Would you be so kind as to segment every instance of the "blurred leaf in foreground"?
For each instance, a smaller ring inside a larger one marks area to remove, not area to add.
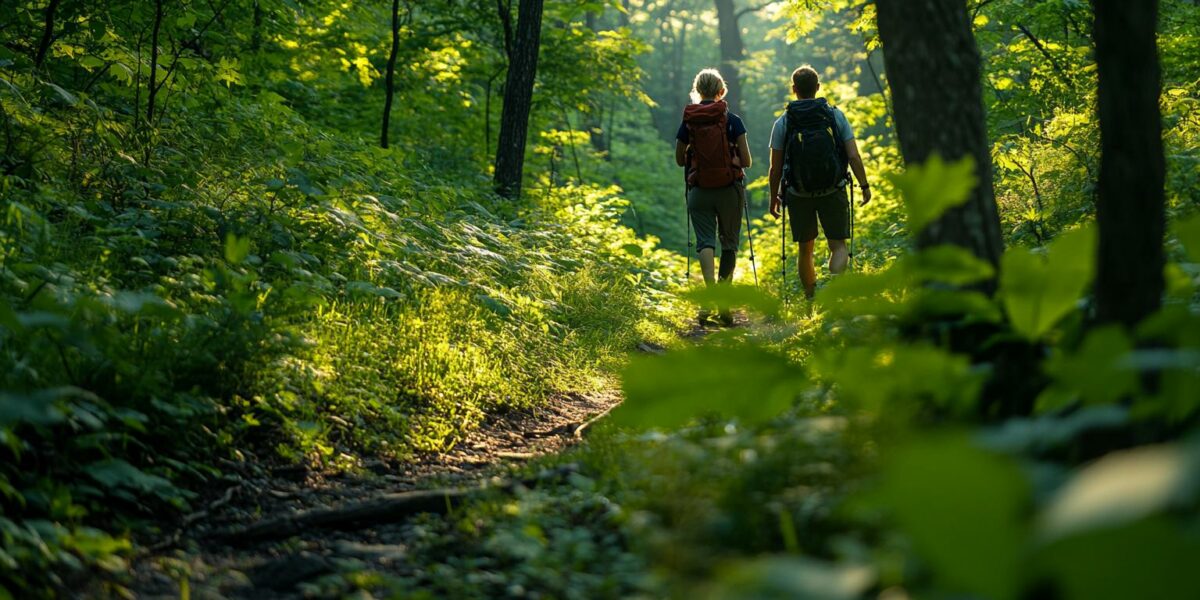
[[[1015,465],[996,455],[980,450],[963,437],[934,437],[903,447],[886,461],[880,500],[891,513],[947,590],[969,593],[977,597],[998,599],[1013,598],[1018,590],[1020,559],[1026,536],[1020,517],[1028,495],[1026,482]]]
[[[800,368],[788,362],[785,358],[747,343],[727,346],[698,346],[660,356],[635,357],[624,371],[623,384],[626,400],[613,414],[614,421],[620,425],[667,428],[681,426],[697,416],[712,412],[753,422],[765,421],[787,409],[805,381]]]

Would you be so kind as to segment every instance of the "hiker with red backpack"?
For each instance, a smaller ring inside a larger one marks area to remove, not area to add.
[[[778,219],[785,207],[791,214],[793,241],[799,245],[798,271],[807,299],[811,300],[815,292],[816,277],[813,256],[818,223],[824,231],[830,251],[828,267],[832,274],[845,271],[851,257],[846,242],[852,238],[853,212],[847,194],[851,169],[862,193],[861,205],[866,205],[872,197],[863,162],[851,127],[844,114],[825,99],[815,97],[820,87],[818,73],[808,65],[795,69],[791,76],[792,90],[797,100],[788,103],[786,112],[775,123],[772,130],[769,180],[771,201],[769,213]]]
[[[696,247],[706,285],[731,282],[733,276],[740,235],[740,227],[745,198],[744,172],[752,163],[744,124],[739,116],[730,112],[725,101],[726,87],[723,79],[716,69],[703,69],[695,78],[691,94],[693,103],[684,108],[682,123],[677,134],[676,163],[687,169],[687,208],[697,240]],[[734,322],[728,308],[722,308],[719,313],[722,324],[729,326]],[[715,274],[714,256],[718,240],[721,248],[719,272]],[[707,324],[712,312],[704,308],[699,315],[700,324]]]

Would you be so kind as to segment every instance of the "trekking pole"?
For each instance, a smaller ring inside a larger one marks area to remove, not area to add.
[[[850,183],[850,199],[849,203],[850,219],[849,218],[850,231],[849,252],[848,259],[850,272],[854,270],[854,262],[855,252],[854,254],[855,242],[854,226],[855,218],[855,205],[854,182]]]
[[[750,224],[750,220],[748,206],[748,202],[744,201],[743,204],[746,223],[746,232],[750,253],[750,259],[756,288],[759,284],[757,274],[756,262]]]
[[[692,252],[692,229],[690,223],[690,209],[688,206],[688,196],[689,188],[687,178],[687,169],[685,166],[684,170],[685,196],[686,229],[687,241],[687,273],[685,279],[685,285],[690,284],[690,271]]]
[[[781,200],[781,260],[781,286],[780,291],[781,301],[786,304],[787,300],[786,288],[787,256],[786,247],[787,249],[786,238],[787,208],[786,203]]]

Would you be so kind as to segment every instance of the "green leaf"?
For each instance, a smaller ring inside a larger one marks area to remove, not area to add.
[[[224,250],[226,260],[232,264],[238,264],[244,261],[249,255],[251,248],[251,241],[249,237],[240,237],[233,233],[226,233],[225,246]]]
[[[1094,270],[1095,233],[1091,227],[1083,227],[1062,235],[1050,244],[1043,258],[1019,247],[1008,248],[1002,259],[1000,285],[1000,296],[1015,330],[1030,339],[1039,339],[1061,319],[1073,310],[1091,282]]]
[[[46,83],[46,85],[56,92],[68,105],[75,105],[78,101],[77,97],[58,85],[51,83]]]
[[[1084,469],[1064,485],[1054,496],[1038,521],[1039,535],[1046,540],[1060,539],[1086,531],[1125,525],[1159,512],[1177,508],[1188,508],[1200,495],[1200,450],[1196,446],[1173,445],[1144,447],[1110,454]]]
[[[814,356],[814,363],[822,377],[836,384],[840,399],[849,404],[871,411],[890,411],[899,414],[915,410],[915,401],[928,402],[961,414],[973,411],[976,399],[981,388],[984,374],[972,368],[968,358],[931,346],[913,346],[875,347],[853,347],[840,352],[829,350]]]
[[[1107,326],[1091,332],[1077,352],[1053,357],[1045,363],[1045,371],[1054,378],[1058,387],[1077,392],[1084,401],[1091,404],[1110,404],[1138,391],[1138,372],[1125,363],[1133,349],[1132,342],[1120,326]],[[1058,408],[1048,406],[1040,408]]]
[[[631,359],[623,374],[623,384],[626,400],[613,414],[613,421],[622,425],[669,428],[680,426],[700,415],[713,412],[754,422],[765,421],[787,409],[805,381],[800,368],[788,362],[785,358],[758,347],[745,344],[715,347],[694,347],[657,356],[639,356]]]
[[[910,165],[904,173],[892,174],[889,178],[902,195],[908,214],[908,228],[914,234],[918,233],[949,209],[965,203],[978,182],[975,172],[975,162],[973,157],[968,155],[953,163],[945,163],[939,154],[934,154],[922,165]]]
[[[1190,261],[1194,263],[1200,263],[1200,214],[1195,214],[1183,220],[1176,221],[1172,228],[1175,235],[1183,245]]]
[[[1194,531],[1183,523],[1164,517],[1157,517],[1118,527],[1100,529],[1054,543],[1043,549],[1034,559],[1043,575],[1055,579],[1062,593],[1058,596],[1067,600],[1168,600],[1200,598],[1200,570],[1196,569],[1196,558],[1200,553],[1200,541]]]
[[[992,278],[995,274],[995,270],[991,264],[977,257],[969,251],[961,247],[952,245],[943,245],[925,249],[903,259],[905,266],[916,279],[925,282],[938,282],[956,286],[965,286]]]
[[[629,254],[636,257],[642,257],[644,254],[644,250],[639,244],[629,243],[622,246],[623,250]]]
[[[159,476],[147,474],[124,460],[116,459],[111,459],[90,464],[83,471],[94,480],[109,489],[124,488],[146,493],[153,493],[162,497],[175,488],[169,481]]]
[[[1027,486],[1018,468],[1007,460],[979,449],[960,437],[942,437],[916,442],[893,453],[885,466],[879,498],[891,512],[916,549],[929,563],[936,577],[950,591],[965,592],[981,598],[1002,599],[1014,597],[1018,589],[1020,560],[1025,534],[1020,518],[1028,496]]]
[[[840,317],[851,318],[862,315],[890,315],[899,314],[905,311],[903,303],[909,281],[903,265],[894,264],[886,270],[872,273],[848,273],[840,275],[817,291],[816,302],[826,314],[832,317]]]

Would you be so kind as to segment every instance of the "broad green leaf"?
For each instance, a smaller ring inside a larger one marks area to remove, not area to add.
[[[893,265],[886,270],[872,273],[846,273],[835,278],[817,292],[816,301],[823,311],[832,317],[846,317],[850,318],[861,315],[895,315],[906,311],[903,303],[909,283],[908,277],[901,265]]]
[[[1083,227],[1062,235],[1049,245],[1045,256],[1040,256],[1018,247],[1009,248],[1001,260],[1000,294],[1007,313],[1015,330],[1030,339],[1039,339],[1061,319],[1073,310],[1091,282],[1094,269],[1095,234],[1091,227]]]
[[[1075,392],[1086,402],[1092,404],[1106,404],[1115,402],[1136,392],[1138,388],[1138,372],[1125,362],[1133,350],[1133,343],[1119,326],[1108,326],[1091,332],[1076,353],[1054,356],[1045,363],[1045,371],[1054,378],[1058,387]]]
[[[906,268],[918,281],[943,283],[956,286],[964,286],[989,279],[995,275],[995,269],[987,262],[980,259],[964,248],[951,245],[942,245],[926,249],[902,259]]]
[[[1046,539],[1059,539],[1086,531],[1124,525],[1165,510],[1187,507],[1200,496],[1200,450],[1195,446],[1174,445],[1145,447],[1110,454],[1080,472],[1059,490],[1039,518],[1038,525],[1040,536]]]
[[[146,473],[123,460],[117,459],[109,459],[86,466],[83,470],[91,478],[107,488],[126,488],[145,493],[154,493],[161,496],[174,489],[173,485],[164,478]]]
[[[1166,517],[1155,517],[1123,526],[1098,529],[1054,543],[1043,549],[1035,558],[1041,576],[1053,579],[1065,600],[1176,600],[1200,598],[1200,570],[1196,569],[1196,557],[1200,555],[1200,540],[1193,527]]]
[[[638,356],[631,359],[623,374],[623,384],[626,400],[613,414],[614,422],[624,425],[669,428],[679,426],[698,416],[713,412],[750,421],[765,421],[787,409],[805,381],[800,368],[782,357],[755,346],[743,345],[694,347],[657,356]]]
[[[642,257],[644,254],[644,250],[640,245],[632,243],[622,245],[622,249],[629,254],[636,257]]]
[[[822,378],[836,384],[840,399],[851,405],[871,411],[885,411],[900,415],[913,411],[921,400],[960,413],[972,411],[983,380],[983,374],[971,368],[969,359],[931,346],[894,346],[881,348],[871,347],[854,347],[840,352],[828,350],[815,356],[814,361]]]
[[[914,234],[918,233],[949,209],[965,203],[978,182],[975,172],[975,162],[973,157],[968,155],[953,163],[945,163],[940,155],[934,154],[922,165],[911,165],[904,172],[890,175],[890,180],[901,193],[908,213],[908,229]]]
[[[1026,535],[1021,518],[1028,495],[1027,485],[1016,465],[1000,457],[975,447],[964,438],[944,437],[923,440],[902,448],[886,461],[879,498],[911,540],[917,552],[928,561],[936,577],[948,591],[967,593],[977,597],[1001,600],[1015,597],[1020,581],[1020,558]]]
[[[249,255],[251,248],[251,241],[249,237],[240,237],[233,233],[226,233],[224,252],[226,260],[232,264],[238,264],[244,261]]]
[[[1187,253],[1189,260],[1194,263],[1200,263],[1200,214],[1195,214],[1183,220],[1176,221],[1172,228],[1175,235],[1183,245]]]

